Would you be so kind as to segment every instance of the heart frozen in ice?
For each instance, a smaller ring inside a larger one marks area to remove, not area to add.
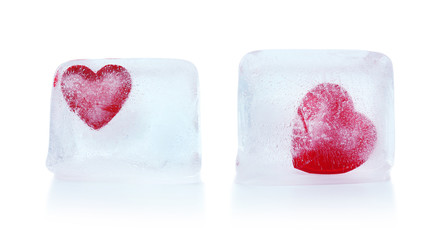
[[[297,169],[310,173],[323,174],[336,174],[348,172],[362,165],[369,157],[374,148],[377,139],[376,128],[370,119],[355,110],[351,97],[346,90],[337,84],[324,83],[316,86],[307,93],[302,100],[300,105],[297,110],[297,116],[294,123],[292,142],[292,154],[293,166]]]
[[[75,65],[68,68],[63,74],[61,80],[61,85],[62,93],[71,110],[77,114],[89,127],[98,130],[111,121],[120,110],[127,99],[131,90],[132,82],[129,72],[124,67],[116,65],[107,65],[102,68],[96,73],[87,67],[82,65]]]

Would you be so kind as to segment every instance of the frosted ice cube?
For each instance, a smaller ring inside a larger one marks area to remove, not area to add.
[[[389,180],[389,172],[393,163],[394,151],[393,75],[391,61],[384,55],[375,52],[343,50],[266,50],[249,53],[242,60],[240,65],[238,102],[239,116],[239,131],[237,165],[237,182],[253,184],[299,184],[346,183]]]
[[[56,72],[52,94],[50,137],[49,151],[47,159],[47,166],[58,178],[73,179],[111,180],[118,179],[141,179],[156,182],[192,182],[199,181],[200,157],[199,108],[198,80],[196,68],[188,61],[168,59],[102,59],[100,60],[75,60],[62,64]]]

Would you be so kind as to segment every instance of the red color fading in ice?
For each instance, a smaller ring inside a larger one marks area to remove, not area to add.
[[[102,68],[96,73],[87,67],[82,65],[76,65],[68,68],[63,74],[61,80],[61,85],[62,93],[70,108],[74,112],[89,126],[96,130],[100,129],[113,119],[113,118],[120,110],[127,99],[131,90],[131,77],[127,70],[121,66],[115,65],[107,65]]]
[[[58,81],[58,70],[54,78],[53,87],[56,87],[56,85]]]
[[[315,87],[305,95],[297,111],[298,116],[295,121],[295,127],[293,131],[292,147],[293,165],[295,168],[309,173],[326,174],[336,174],[348,172],[360,166],[366,161],[373,150],[377,139],[376,129],[373,123],[364,115],[355,111],[352,99],[345,89],[336,84],[324,83]]]

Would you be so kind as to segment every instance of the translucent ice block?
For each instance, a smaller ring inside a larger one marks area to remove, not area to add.
[[[58,178],[86,180],[144,180],[163,183],[181,183],[198,181],[200,166],[200,146],[198,92],[198,80],[196,68],[188,61],[168,59],[104,59],[100,60],[75,60],[62,64],[56,72],[52,94],[50,137],[49,151],[47,159],[47,166]]]
[[[240,63],[238,104],[239,114],[239,131],[237,163],[237,182],[248,184],[276,184],[280,185],[349,183],[379,181],[389,179],[389,173],[393,163],[394,153],[393,75],[391,61],[383,54],[365,51],[337,50],[268,50],[248,53]]]

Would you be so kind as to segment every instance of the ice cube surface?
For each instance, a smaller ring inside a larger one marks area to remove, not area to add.
[[[74,60],[61,65],[55,75],[52,94],[49,153],[47,159],[47,166],[58,178],[86,180],[144,180],[161,183],[181,183],[198,181],[200,166],[199,101],[197,68],[187,61],[171,59],[101,59],[99,60]]]
[[[265,50],[249,53],[243,58],[240,65],[238,103],[238,129],[237,182],[248,184],[274,184],[281,185],[349,183],[379,181],[389,179],[389,173],[393,163],[394,152],[393,74],[391,60],[381,53],[353,50]]]

